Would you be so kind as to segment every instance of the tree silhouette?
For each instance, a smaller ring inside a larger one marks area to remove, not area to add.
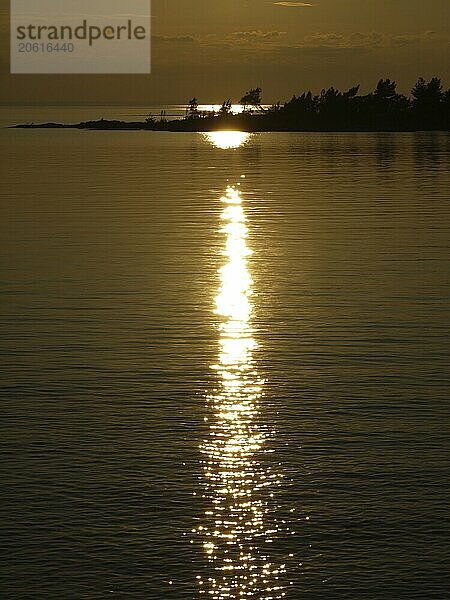
[[[261,108],[262,98],[262,88],[258,87],[250,90],[244,94],[239,103],[244,106],[244,112],[248,106]]]
[[[432,129],[436,128],[441,121],[447,116],[448,121],[448,105],[446,110],[445,96],[443,92],[443,87],[439,78],[434,77],[427,83],[421,76],[411,91],[413,99],[413,116],[417,124],[421,123],[423,127]]]
[[[355,85],[346,90],[342,91],[332,86],[315,95],[310,91],[304,91],[299,94],[295,94],[285,103],[277,102],[265,111],[261,106],[263,90],[259,87],[251,89],[240,98],[245,110],[242,114],[233,114],[231,99],[225,100],[217,112],[199,113],[197,99],[193,98],[188,104],[185,129],[193,131],[202,128],[206,130],[220,126],[220,119],[227,120],[224,124],[250,131],[404,131],[449,129],[450,115],[450,90],[444,91],[440,78],[434,77],[429,81],[420,78],[411,91],[411,99],[397,92],[397,82],[388,78],[383,78],[378,81],[374,90],[368,94],[360,95],[360,85]],[[168,128],[177,126],[169,123]],[[149,127],[155,126],[149,121]],[[261,111],[253,111],[256,107]]]
[[[199,113],[197,99],[193,98],[189,103],[186,113],[186,120],[202,119],[209,122],[203,125],[217,126],[217,119],[227,119],[226,123],[252,131],[288,130],[301,131],[409,131],[424,129],[430,130],[449,129],[450,115],[450,90],[443,91],[441,80],[436,76],[429,81],[420,78],[411,91],[411,99],[397,92],[397,82],[389,78],[381,78],[372,92],[360,96],[360,84],[355,85],[346,90],[342,91],[332,86],[315,95],[310,91],[304,91],[298,95],[294,94],[286,103],[277,102],[268,109],[262,109],[262,89],[259,87],[251,89],[244,94],[240,101],[244,108],[243,114],[233,114],[231,99],[225,100],[217,112]],[[198,127],[193,123],[188,127]],[[260,109],[257,113],[254,108]]]
[[[374,92],[374,96],[378,99],[385,100],[390,100],[396,96],[396,91],[397,83],[388,79],[380,79]]]
[[[415,105],[421,105],[419,104],[430,106],[439,104],[443,98],[443,90],[441,80],[435,76],[427,83],[421,76],[411,91],[411,95],[413,96]]]
[[[194,118],[199,118],[200,114],[198,108],[199,106],[198,99],[195,97],[188,102],[188,105],[187,118],[193,119]]]
[[[222,116],[230,115],[232,107],[232,103],[231,99],[227,99],[229,100],[224,101],[220,109],[219,110],[219,115]]]
[[[360,85],[359,84],[355,86],[343,93],[343,96],[347,99],[351,99],[357,96],[358,93],[360,89]]]

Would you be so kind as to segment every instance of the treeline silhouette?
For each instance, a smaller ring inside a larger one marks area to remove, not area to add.
[[[250,130],[349,131],[373,131],[448,130],[450,122],[450,89],[444,91],[441,81],[437,76],[428,81],[420,78],[412,89],[410,98],[397,92],[397,83],[388,79],[380,79],[374,91],[365,95],[359,95],[359,84],[343,92],[331,86],[315,96],[310,90],[294,96],[283,104],[279,102],[268,108],[262,107],[262,88],[250,89],[240,100],[245,112],[236,115],[232,114],[232,103],[230,99],[225,101],[218,112],[201,112],[196,97],[189,102],[184,124],[178,127],[198,129],[209,125],[240,125]]]
[[[157,119],[151,115],[144,121],[129,122],[103,119],[70,125],[53,123],[16,125],[21,128],[67,128],[124,130],[193,131],[209,131],[229,129],[253,132],[260,131],[392,131],[449,130],[450,120],[450,89],[444,91],[440,78],[434,77],[427,81],[420,77],[412,89],[410,97],[397,93],[397,83],[388,79],[380,79],[374,91],[365,95],[359,95],[360,85],[355,86],[343,92],[331,87],[316,95],[309,91],[296,95],[284,103],[278,102],[269,107],[262,105],[262,90],[259,86],[245,93],[239,101],[244,111],[233,114],[233,104],[231,99],[225,100],[218,111],[201,111],[198,99],[194,98],[189,101],[184,119],[168,120],[164,109]]]

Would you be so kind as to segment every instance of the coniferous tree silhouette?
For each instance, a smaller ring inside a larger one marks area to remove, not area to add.
[[[262,91],[263,91],[261,87],[251,89],[244,94],[239,103],[244,106],[244,110],[245,112],[248,106],[255,108],[261,108],[262,100]]]

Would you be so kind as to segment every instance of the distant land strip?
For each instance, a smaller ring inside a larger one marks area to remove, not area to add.
[[[231,99],[225,100],[218,111],[203,111],[199,109],[199,101],[195,97],[188,102],[185,118],[168,120],[163,110],[159,116],[150,115],[143,121],[100,120],[80,122],[76,124],[48,123],[30,123],[15,125],[14,128],[37,129],[42,128],[96,130],[143,130],[152,131],[195,132],[223,130],[236,130],[249,132],[322,131],[362,132],[367,131],[399,131],[450,130],[450,89],[444,91],[441,81],[437,76],[428,81],[420,77],[411,91],[410,97],[397,93],[397,83],[388,79],[380,79],[374,91],[365,95],[359,95],[359,84],[343,92],[332,87],[323,90],[318,96],[309,91],[294,96],[287,102],[279,102],[267,108],[262,106],[262,89],[258,87],[247,91],[240,101],[240,112],[234,112]]]

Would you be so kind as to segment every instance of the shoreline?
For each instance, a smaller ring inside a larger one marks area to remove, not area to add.
[[[35,123],[25,123],[7,126],[8,129],[72,129],[94,131],[148,131],[171,132],[188,132],[241,131],[249,133],[302,132],[307,133],[321,132],[350,133],[374,133],[379,132],[396,133],[433,132],[449,132],[449,130],[441,127],[432,128],[428,127],[407,127],[363,126],[358,127],[352,126],[296,126],[281,122],[277,119],[271,119],[266,115],[238,115],[226,117],[205,117],[194,119],[179,119],[168,121],[156,121],[152,122],[111,120],[103,119],[70,124],[57,122]]]

